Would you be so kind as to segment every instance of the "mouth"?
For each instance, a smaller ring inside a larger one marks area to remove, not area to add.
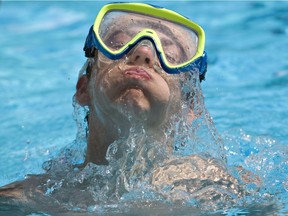
[[[146,70],[143,69],[138,67],[132,67],[134,68],[130,68],[124,71],[124,75],[131,78],[143,80],[150,80],[151,78],[151,77]]]

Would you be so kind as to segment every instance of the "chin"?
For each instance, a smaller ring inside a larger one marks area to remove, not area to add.
[[[119,111],[124,115],[130,118],[132,117],[133,118],[141,120],[141,119],[146,120],[151,110],[151,108],[149,100],[145,97],[143,92],[141,90],[135,89],[129,89],[124,92],[116,101],[116,106]]]

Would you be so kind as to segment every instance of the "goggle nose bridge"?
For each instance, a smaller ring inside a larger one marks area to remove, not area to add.
[[[153,47],[154,55],[156,56],[157,54],[159,58],[163,58],[164,57],[162,52],[163,47],[162,47],[160,39],[155,31],[151,29],[144,29],[136,34],[134,38],[129,42],[127,43],[129,44],[124,51],[125,54],[129,53],[129,52],[135,48],[136,48],[141,45],[147,45],[151,47]],[[145,42],[147,43],[149,44],[145,44]],[[135,38],[135,42],[134,40]]]
[[[139,49],[142,47],[147,47],[149,50],[149,54],[146,52],[145,52],[147,56],[146,55],[146,59],[147,57],[151,58],[152,57],[154,59],[158,58],[159,60],[159,55],[157,58],[157,49],[154,43],[153,44],[153,39],[142,38],[142,39],[140,38],[128,52],[128,56],[133,56],[136,52],[136,55],[139,55],[138,50]],[[151,54],[153,55],[150,55]]]
[[[136,45],[136,46],[140,46],[138,45],[143,46],[147,46],[151,47],[154,46],[152,42],[151,41],[146,39],[143,39],[139,41],[138,42]]]
[[[156,50],[160,53],[161,48],[162,48],[161,44],[157,44],[162,42],[160,40],[160,39],[155,31],[151,29],[145,29],[137,33],[133,39],[129,42],[127,42],[132,44],[128,45],[132,47],[132,48],[138,45],[144,41],[150,41],[153,45],[155,49]],[[134,38],[138,38],[133,42],[130,42],[134,40]]]

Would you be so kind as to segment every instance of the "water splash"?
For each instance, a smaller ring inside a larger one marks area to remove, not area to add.
[[[243,201],[246,206],[255,205],[261,203],[266,206],[275,205],[272,209],[277,209],[278,212],[282,207],[282,211],[287,211],[287,207],[284,209],[286,199],[287,201],[287,187],[288,159],[287,161],[288,150],[287,146],[280,143],[276,140],[270,137],[264,136],[254,136],[247,133],[241,129],[240,131],[229,131],[229,134],[224,135],[225,139],[225,148],[227,152],[228,166],[233,167],[243,167],[246,173],[242,173],[242,177],[237,178],[246,184],[246,187],[250,194],[249,196],[244,197]]]
[[[77,139],[69,146],[63,149],[57,157],[43,164],[43,167],[47,172],[36,188],[44,192],[41,197],[37,192],[29,193],[29,197],[37,203],[45,203],[49,202],[61,209],[75,212],[120,213],[129,213],[149,208],[154,213],[167,208],[175,213],[175,208],[179,214],[179,205],[188,212],[205,212],[231,215],[236,212],[257,212],[261,208],[267,211],[275,211],[275,199],[281,199],[286,195],[288,183],[284,173],[287,172],[287,151],[285,147],[279,148],[275,140],[263,137],[254,137],[243,132],[234,137],[224,136],[224,141],[220,138],[214,126],[212,119],[205,107],[201,89],[197,75],[180,75],[181,89],[183,93],[182,101],[180,105],[182,111],[171,116],[170,121],[163,125],[161,129],[162,133],[154,133],[146,130],[142,125],[132,124],[128,136],[122,137],[111,144],[106,155],[108,165],[99,165],[88,163],[85,167],[81,167],[85,157],[86,145],[86,133],[87,123],[85,119],[88,110],[74,103],[75,112],[74,114],[78,127]]]
[[[109,165],[103,166],[90,163],[83,168],[79,168],[79,163],[83,162],[85,154],[86,132],[87,123],[83,120],[87,111],[75,103],[75,118],[79,129],[76,141],[62,151],[59,156],[43,165],[49,176],[42,185],[45,195],[52,198],[70,210],[80,209],[84,211],[100,211],[106,208],[111,210],[112,206],[117,207],[120,212],[120,204],[132,209],[135,205],[144,206],[179,205],[202,209],[216,209],[221,207],[234,205],[244,193],[244,189],[234,177],[228,173],[225,164],[225,157],[223,145],[219,136],[216,131],[209,113],[206,111],[197,73],[193,75],[179,75],[183,97],[180,106],[182,111],[175,113],[167,123],[162,126],[161,130],[156,133],[146,130],[142,125],[132,124],[128,136],[117,140],[109,146],[106,157]],[[77,192],[77,196],[66,196]],[[189,118],[192,112],[193,117]]]

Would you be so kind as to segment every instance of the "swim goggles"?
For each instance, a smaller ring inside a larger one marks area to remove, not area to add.
[[[162,68],[168,73],[172,74],[190,71],[199,70],[200,80],[204,80],[207,67],[207,57],[204,50],[205,38],[205,34],[203,30],[200,26],[181,15],[173,11],[167,9],[152,5],[140,3],[112,3],[106,5],[101,9],[96,18],[93,26],[91,27],[85,43],[84,49],[86,57],[94,57],[94,52],[95,48],[104,54],[107,58],[114,60],[120,59],[138,44],[141,40],[147,40],[151,41],[155,48]]]

